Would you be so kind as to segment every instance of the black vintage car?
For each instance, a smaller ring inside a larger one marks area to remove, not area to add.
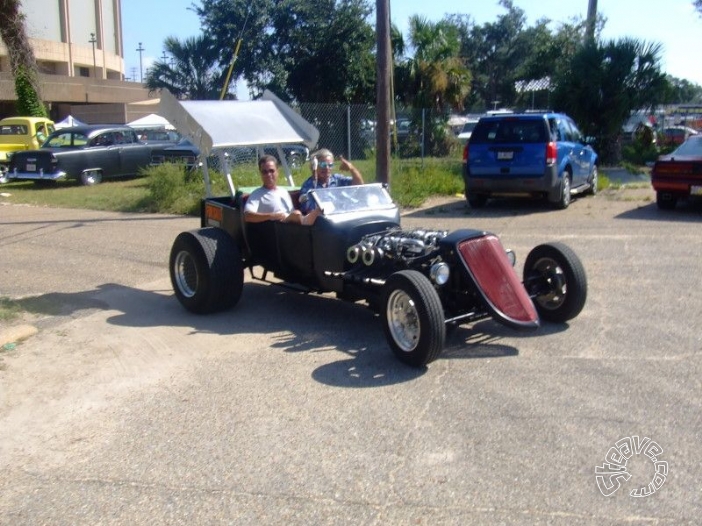
[[[304,144],[280,145],[280,150],[277,146],[269,145],[262,145],[258,147],[235,147],[224,149],[231,163],[255,163],[261,154],[267,154],[275,156],[281,164],[284,160],[289,169],[299,169],[309,158],[310,151]],[[201,158],[200,150],[187,139],[182,139],[177,143],[154,151],[151,160],[151,165],[159,165],[165,163],[181,163],[190,169],[197,168]],[[218,157],[213,155],[208,160],[209,167],[216,169],[220,168]]]
[[[18,152],[12,156],[7,174],[8,179],[41,181],[76,180],[85,185],[97,184],[104,179],[126,176],[138,175],[140,169],[149,165],[154,148],[162,148],[163,144],[151,145],[141,142],[133,129],[127,126],[111,125],[87,125],[58,129],[50,135],[40,149]]]
[[[195,313],[209,313],[232,308],[241,298],[246,267],[254,279],[266,281],[269,273],[302,292],[334,293],[337,298],[366,305],[379,314],[389,346],[396,356],[409,366],[422,367],[436,359],[444,347],[447,328],[489,317],[515,329],[536,329],[542,320],[561,323],[577,316],[585,304],[587,291],[586,275],[580,260],[571,249],[559,242],[536,246],[527,256],[521,281],[513,268],[515,259],[494,234],[468,229],[451,232],[431,230],[405,230],[401,228],[399,211],[382,184],[368,184],[359,186],[318,189],[309,194],[323,213],[311,226],[280,222],[244,223],[243,208],[248,194],[239,190],[230,196],[205,198],[202,202],[200,228],[179,234],[173,243],[169,262],[170,276],[176,297],[185,308]],[[293,203],[299,200],[299,191],[292,191]]]

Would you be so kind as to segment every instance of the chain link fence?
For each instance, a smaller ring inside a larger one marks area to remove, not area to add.
[[[304,118],[318,129],[320,133],[318,148],[328,148],[337,155],[341,154],[349,160],[366,159],[373,156],[376,143],[376,106],[311,103],[301,103],[297,109]],[[460,146],[454,132],[446,124],[446,119],[429,110],[419,109],[396,108],[396,117],[391,124],[391,141],[392,153],[400,158],[419,157],[445,157],[456,153]]]

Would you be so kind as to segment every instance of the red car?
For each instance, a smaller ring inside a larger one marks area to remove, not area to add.
[[[681,126],[674,126],[666,127],[663,131],[664,138],[663,139],[664,145],[671,146],[676,146],[681,144],[691,136],[698,134],[697,130],[689,127],[680,125]]]
[[[692,135],[675,150],[669,154],[659,157],[655,163],[651,173],[651,179],[653,187],[657,195],[657,204],[660,209],[674,209],[679,198],[687,198],[691,196],[702,196],[702,135]]]

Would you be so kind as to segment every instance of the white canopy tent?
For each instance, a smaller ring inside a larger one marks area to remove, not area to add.
[[[55,123],[55,129],[59,129],[76,126],[81,126],[85,125],[85,123],[77,119],[71,115],[69,115],[61,121]]]
[[[128,123],[128,126],[139,129],[148,129],[152,128],[159,129],[174,130],[175,128],[167,119],[159,115],[152,113]]]
[[[295,144],[303,143],[312,150],[317,144],[319,137],[319,131],[280,99],[269,91],[265,91],[261,99],[250,101],[179,101],[169,92],[164,90],[161,96],[159,113],[169,120],[180,133],[198,147],[204,160],[218,150],[231,147]],[[209,180],[205,163],[205,178],[208,194],[210,193]],[[226,173],[230,188],[234,192],[230,174]],[[289,184],[293,185],[291,175],[287,173]]]

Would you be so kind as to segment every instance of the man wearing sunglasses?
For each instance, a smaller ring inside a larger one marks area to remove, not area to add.
[[[287,190],[277,187],[278,171],[278,161],[273,155],[264,155],[259,159],[258,164],[262,185],[251,193],[246,202],[244,212],[245,222],[258,223],[266,221],[282,221],[296,223],[301,223],[302,216],[299,210],[294,210],[290,195]]]
[[[303,214],[308,214],[317,208],[315,202],[306,194],[316,188],[336,187],[343,186],[359,185],[364,183],[363,177],[356,167],[340,155],[340,169],[352,173],[348,176],[338,173],[333,173],[334,163],[334,157],[331,151],[327,149],[321,149],[313,154],[311,161],[312,175],[301,185],[300,194],[300,208]]]

